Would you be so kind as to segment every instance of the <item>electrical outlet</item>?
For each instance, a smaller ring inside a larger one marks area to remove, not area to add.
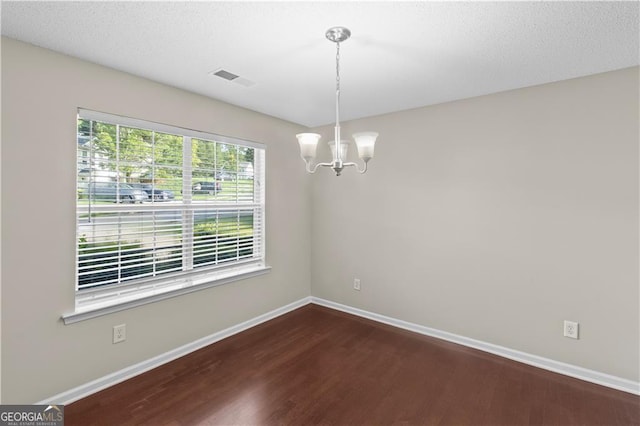
[[[360,279],[356,278],[354,278],[353,286],[354,290],[360,291],[361,289],[361,284]]]
[[[569,338],[578,339],[579,337],[579,323],[565,320],[564,323],[564,336]]]
[[[113,327],[113,344],[119,343],[125,341],[126,339],[126,324],[122,324]]]

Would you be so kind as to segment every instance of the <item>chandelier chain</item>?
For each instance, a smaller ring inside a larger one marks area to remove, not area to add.
[[[336,90],[339,91],[340,89],[340,68],[339,64],[340,58],[340,43],[336,43],[337,48],[336,59]]]
[[[336,42],[336,125],[339,129],[339,114],[340,92],[340,42]],[[341,141],[337,141],[338,147]],[[339,133],[336,136],[337,139],[339,137]]]

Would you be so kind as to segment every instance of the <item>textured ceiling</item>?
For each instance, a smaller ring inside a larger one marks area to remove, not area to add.
[[[639,2],[212,2],[1,2],[3,35],[308,126],[326,124],[334,121],[335,45],[324,38],[325,31],[335,25],[347,26],[352,32],[352,38],[341,44],[341,120],[359,118],[639,65]],[[208,73],[222,68],[256,84],[249,86],[223,80]]]

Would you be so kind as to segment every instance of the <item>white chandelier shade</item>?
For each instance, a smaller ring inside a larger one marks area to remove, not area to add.
[[[374,155],[375,143],[379,133],[370,131],[368,132],[364,132],[354,133],[352,136],[354,139],[357,147],[359,158],[366,162],[373,158]]]
[[[301,156],[306,162],[313,160],[316,157],[317,145],[322,135],[315,133],[301,133],[296,135],[299,143]]]
[[[325,35],[331,41],[335,43],[337,47],[336,62],[336,116],[335,135],[334,140],[328,142],[331,149],[332,157],[332,161],[313,164],[316,157],[317,149],[317,145],[322,135],[315,133],[301,133],[296,135],[299,143],[300,151],[301,156],[305,162],[307,172],[314,173],[319,166],[330,167],[335,171],[336,176],[340,176],[342,171],[345,167],[354,166],[361,173],[366,173],[368,162],[373,158],[375,145],[378,133],[369,131],[356,133],[352,135],[358,151],[359,158],[363,161],[364,165],[362,169],[355,163],[351,162],[345,162],[348,156],[348,149],[351,142],[340,138],[340,120],[339,116],[340,106],[340,75],[339,70],[340,46],[340,42],[347,40],[351,34],[347,28],[341,27],[335,27],[328,29]]]
[[[330,148],[332,156],[333,161],[340,159],[346,160],[347,158],[350,141],[342,139],[339,144],[340,148],[340,154],[338,157],[336,150],[336,144],[335,140],[329,141],[328,144]]]

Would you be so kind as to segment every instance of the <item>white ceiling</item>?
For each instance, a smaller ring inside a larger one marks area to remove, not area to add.
[[[341,120],[346,120],[412,108],[639,65],[640,2],[195,2],[57,2],[1,1],[3,35],[308,126],[328,124],[335,118],[335,45],[324,38],[325,31],[332,26],[343,25],[352,30],[352,38],[341,44]],[[221,67],[255,83],[251,88],[208,75]]]

